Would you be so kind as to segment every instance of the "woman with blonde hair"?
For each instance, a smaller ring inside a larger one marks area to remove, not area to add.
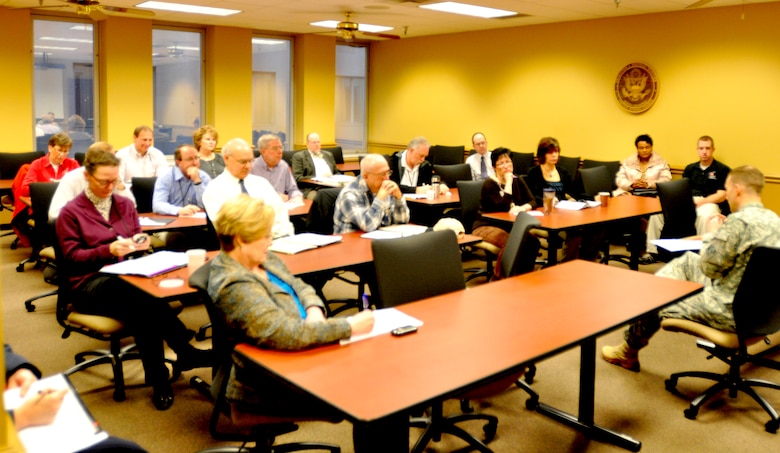
[[[224,160],[221,155],[215,152],[216,146],[218,139],[218,132],[211,126],[207,125],[203,125],[196,130],[193,135],[193,143],[198,152],[200,159],[200,168],[208,173],[212,179],[222,173],[225,168]]]
[[[265,348],[285,350],[297,350],[332,343],[372,329],[374,321],[373,312],[368,309],[348,317],[325,318],[324,304],[312,287],[290,273],[282,261],[267,249],[271,245],[274,210],[261,200],[242,194],[225,202],[216,218],[215,225],[221,248],[211,265],[208,288],[209,294],[226,324],[228,337],[237,343],[245,343]],[[305,416],[327,415],[333,412],[310,398],[291,392],[269,378],[263,379],[249,367],[235,362],[227,389],[227,398],[242,411],[272,413],[276,415]]]

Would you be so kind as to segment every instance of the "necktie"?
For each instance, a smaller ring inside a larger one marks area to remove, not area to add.
[[[484,154],[481,158],[480,171],[481,169],[481,178],[483,179],[487,178],[487,170],[485,158]]]
[[[238,181],[241,188],[241,192],[245,194],[248,194],[248,192],[245,186],[244,180],[242,179]]]

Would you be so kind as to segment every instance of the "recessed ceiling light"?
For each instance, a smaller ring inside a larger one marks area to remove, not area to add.
[[[91,44],[94,42],[90,39],[69,38],[57,37],[44,36],[38,39],[41,41],[50,41],[65,42],[86,43]]]
[[[358,26],[358,31],[366,32],[377,33],[391,30],[394,28],[392,27],[383,26],[367,24],[360,23]],[[338,24],[340,23],[339,21],[329,20],[327,21],[322,21],[310,23],[309,25],[322,27],[336,29]]]
[[[183,4],[154,1],[147,1],[136,5],[136,7],[169,11],[189,13],[222,16],[226,16],[242,12],[241,10],[209,7]]]
[[[421,8],[457,14],[486,18],[494,18],[511,16],[519,14],[516,12],[478,6],[455,2],[441,2],[443,3],[428,4],[418,6]]]
[[[263,45],[274,45],[283,44],[290,41],[284,40],[273,39],[265,38],[252,38],[252,44]]]

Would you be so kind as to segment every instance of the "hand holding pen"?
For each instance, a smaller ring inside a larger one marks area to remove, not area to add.
[[[47,425],[53,422],[69,389],[65,388],[60,390],[48,389],[42,389],[27,399],[24,403],[14,410],[14,421],[15,427],[19,430],[30,426]]]

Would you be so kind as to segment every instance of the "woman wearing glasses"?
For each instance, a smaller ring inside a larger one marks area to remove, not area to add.
[[[168,305],[157,300],[115,275],[99,273],[102,267],[122,260],[131,253],[149,248],[149,237],[142,233],[135,207],[129,199],[113,194],[113,187],[119,177],[119,159],[109,152],[101,151],[90,154],[85,164],[86,189],[63,208],[56,222],[57,235],[62,253],[58,256],[59,272],[66,272],[72,289],[79,297],[74,298],[73,304],[79,312],[110,317],[123,322],[132,334],[142,358],[147,383],[153,386],[153,404],[159,410],[167,410],[173,403],[173,391],[168,381],[169,371],[165,364],[164,341],[177,355],[177,365],[182,371],[211,365],[211,351],[195,349],[189,342],[191,334]]]

